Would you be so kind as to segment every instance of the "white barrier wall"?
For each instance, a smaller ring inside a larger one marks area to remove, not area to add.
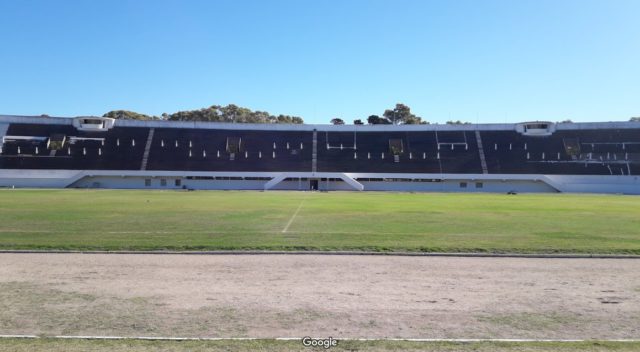
[[[263,190],[266,181],[256,180],[204,180],[169,177],[133,177],[96,176],[86,177],[74,183],[71,188],[106,188],[129,189],[176,189],[217,190]],[[363,181],[364,190],[369,191],[422,192],[488,192],[503,193],[514,191],[519,193],[540,192],[557,192],[554,188],[541,181],[522,181],[518,180],[508,181],[450,181],[437,182],[378,182]],[[353,187],[342,181],[324,181],[318,180],[318,191],[353,191]],[[310,190],[310,180],[295,180],[293,181],[283,181],[271,190],[300,190],[305,191]],[[176,185],[176,180],[180,181]]]
[[[34,188],[64,188],[74,181],[77,177],[82,175],[82,171],[70,170],[15,170],[0,170],[0,187]]]
[[[104,188],[127,189],[186,189],[209,190],[263,190],[266,181],[240,180],[211,180],[191,179],[175,177],[143,177],[137,176],[133,177],[95,176],[84,178],[74,183],[70,188]]]
[[[561,185],[561,191],[571,193],[609,193],[632,194],[640,194],[640,176],[605,176],[583,175],[579,176],[563,175],[548,175],[546,178]]]
[[[84,170],[0,170],[0,187],[63,188],[108,188],[143,189],[192,189],[229,190],[233,189],[248,190],[265,190],[270,180],[284,180],[280,182],[271,182],[274,190],[310,190],[312,180],[317,180],[318,191],[333,191],[337,190],[352,191],[361,189],[367,191],[454,192],[551,192],[640,194],[640,176],[592,176],[549,175],[441,174],[351,174],[329,173],[306,173],[202,172],[146,171]]]
[[[557,192],[554,188],[542,182],[513,180],[515,181],[454,181],[432,182],[363,182],[366,190],[375,191],[373,190],[384,191],[402,191],[404,190],[422,192],[463,192],[467,193],[472,192],[478,193],[483,192],[503,193],[512,192],[522,193],[543,192]]]

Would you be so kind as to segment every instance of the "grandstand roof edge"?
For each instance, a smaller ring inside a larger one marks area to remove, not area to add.
[[[122,127],[167,128],[213,129],[287,131],[333,131],[338,132],[365,131],[439,131],[514,130],[519,123],[493,123],[456,125],[440,124],[414,125],[335,125],[313,124],[246,124],[188,121],[157,121],[129,120],[116,120],[116,126]],[[72,125],[73,117],[52,117],[9,115],[0,115],[0,123],[28,123],[39,124]],[[555,123],[558,130],[597,129],[610,128],[640,128],[640,123],[619,121],[620,122]]]

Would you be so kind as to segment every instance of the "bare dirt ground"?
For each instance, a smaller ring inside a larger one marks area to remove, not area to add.
[[[553,259],[288,255],[130,255],[108,254],[0,254],[0,334],[238,337],[297,337],[301,336],[439,338],[589,338],[608,339],[640,337],[640,259]]]

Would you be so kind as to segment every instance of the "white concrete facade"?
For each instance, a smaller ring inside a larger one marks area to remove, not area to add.
[[[198,189],[221,190],[239,189],[254,190],[310,190],[312,180],[317,180],[318,190],[381,191],[436,192],[536,192],[603,193],[640,194],[640,176],[598,176],[546,175],[467,174],[415,174],[345,173],[277,172],[194,172],[172,171],[90,170],[79,171],[69,170],[0,170],[0,187],[71,188],[159,189]]]

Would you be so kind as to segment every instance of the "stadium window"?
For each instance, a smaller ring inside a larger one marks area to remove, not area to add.
[[[167,185],[167,183],[166,179],[161,179],[160,182],[161,186],[163,186],[163,187]]]
[[[151,185],[151,179],[145,179],[145,187],[150,187]]]
[[[483,183],[481,182],[476,182],[475,184],[475,188],[483,188]]]
[[[175,185],[176,187],[180,187],[181,185],[181,179],[176,179],[175,181]]]
[[[460,182],[460,185],[459,183],[460,188],[467,188],[467,182]]]

